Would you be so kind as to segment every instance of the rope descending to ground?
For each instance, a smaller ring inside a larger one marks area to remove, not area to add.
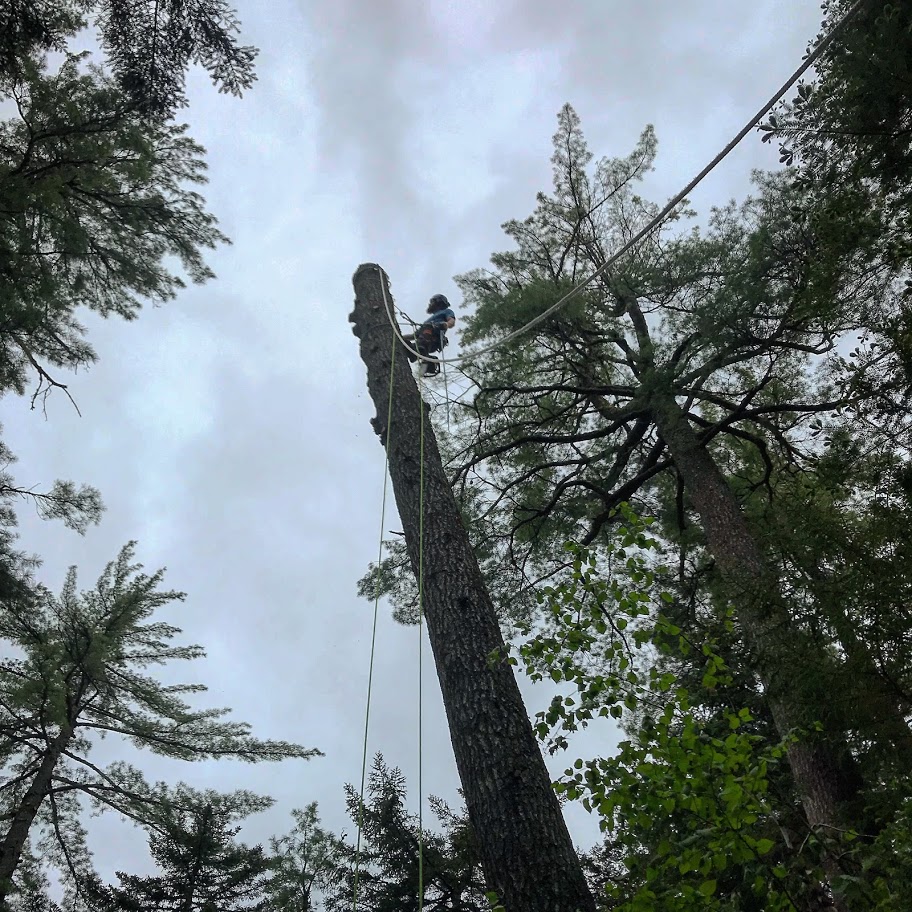
[[[392,430],[393,398],[393,381],[397,343],[394,337],[392,346],[389,385],[390,390],[387,413],[385,456],[377,566],[375,585],[375,591],[365,715],[357,833],[352,908],[353,912],[357,910],[364,809],[364,797],[366,781],[368,739],[378,616],[380,593],[380,575],[383,552],[385,520],[389,480],[388,465],[388,446]]]

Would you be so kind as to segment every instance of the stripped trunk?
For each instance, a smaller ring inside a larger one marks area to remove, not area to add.
[[[595,908],[510,665],[503,660],[504,642],[494,609],[444,471],[428,414],[400,347],[392,371],[392,426],[386,427],[394,338],[387,316],[381,283],[388,280],[377,265],[361,265],[354,277],[355,309],[351,317],[368,373],[368,386],[378,413],[372,424],[387,449],[390,474],[413,570],[419,567],[420,476],[419,447],[422,420],[425,424],[424,495],[424,603],[428,633],[436,664],[454,752],[470,819],[477,834],[486,881],[510,912],[594,912]]]
[[[69,724],[65,724],[50,742],[32,781],[12,817],[7,833],[0,844],[0,911],[8,908],[7,899],[12,887],[12,878],[18,865],[32,825],[42,803],[50,792],[55,768],[61,756],[74,736],[74,728]]]

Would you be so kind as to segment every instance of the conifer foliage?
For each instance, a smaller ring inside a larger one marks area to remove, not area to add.
[[[407,791],[404,778],[398,769],[390,768],[379,754],[374,760],[363,809],[356,789],[346,786],[348,812],[353,824],[362,823],[363,840],[360,857],[350,842],[340,842],[336,863],[340,873],[325,899],[327,912],[343,912],[351,907],[357,890],[359,906],[379,912],[418,910],[420,894],[423,908],[437,912],[485,912],[489,909],[477,842],[464,810],[455,813],[442,801],[432,798],[430,802],[438,829],[421,828],[416,814],[406,808]],[[419,864],[421,868],[421,890],[419,886]],[[419,836],[421,849],[419,862]]]
[[[166,117],[187,103],[184,89],[186,72],[191,64],[201,65],[221,91],[239,95],[253,84],[256,48],[238,43],[240,24],[233,5],[223,0],[141,0],[137,2],[114,0],[4,0],[0,8],[0,72],[16,71],[23,55],[63,49],[71,36],[90,24],[96,28],[109,65],[131,107],[149,116]]]
[[[88,904],[101,912],[231,912],[266,912],[273,908],[266,895],[266,884],[271,866],[269,857],[261,846],[250,847],[235,841],[239,828],[238,822],[251,813],[268,807],[271,801],[244,793],[222,795],[212,792],[193,794],[181,788],[174,804],[168,806],[165,818],[150,838],[150,852],[160,871],[156,876],[144,877],[120,873],[118,887],[108,888],[96,884],[88,893]]]
[[[200,684],[163,685],[146,669],[203,657],[201,647],[174,644],[179,628],[153,617],[155,611],[183,596],[161,588],[162,572],[146,576],[133,561],[133,545],[126,546],[89,591],[78,592],[75,569],[70,572],[59,596],[39,586],[30,602],[0,605],[0,634],[19,654],[0,664],[0,699],[3,708],[2,777],[0,784],[4,826],[0,844],[0,903],[10,891],[12,878],[30,836],[45,857],[57,858],[75,883],[85,876],[89,863],[81,821],[81,796],[98,810],[112,810],[142,825],[156,827],[164,810],[175,804],[166,785],[149,783],[136,767],[123,760],[101,767],[91,760],[92,745],[98,737],[112,737],[162,756],[188,761],[232,758],[248,762],[312,756],[314,751],[281,741],[264,741],[253,737],[247,724],[226,719],[226,709],[193,709],[186,698],[206,689]]]

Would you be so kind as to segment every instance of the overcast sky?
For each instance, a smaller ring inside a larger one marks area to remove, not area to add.
[[[224,789],[247,788],[274,796],[277,807],[249,822],[246,837],[257,842],[287,829],[289,809],[318,799],[325,824],[349,831],[341,786],[359,779],[371,607],[355,597],[355,582],[376,554],[383,466],[361,360],[347,320],[352,304],[351,274],[362,261],[378,261],[389,273],[398,305],[417,316],[432,293],[443,292],[460,308],[452,275],[480,266],[504,244],[500,223],[532,212],[536,191],[550,187],[550,141],[562,103],[575,106],[594,155],[627,155],[647,122],[656,125],[660,154],[645,191],[660,204],[685,184],[727,141],[795,67],[819,27],[819,0],[639,0],[512,0],[241,0],[244,40],[260,47],[258,84],[242,101],[217,94],[200,74],[193,75],[188,119],[210,162],[209,204],[234,242],[209,258],[219,278],[128,324],[85,319],[101,362],[69,380],[83,418],[60,395],[50,401],[47,421],[22,398],[3,401],[4,437],[21,459],[14,471],[20,484],[47,486],[58,476],[99,486],[108,508],[101,525],[82,537],[22,512],[22,546],[43,556],[42,581],[58,590],[67,566],[77,564],[87,589],[124,542],[136,538],[147,570],[168,567],[167,583],[189,596],[163,613],[209,656],[173,674],[208,685],[207,705],[231,707],[262,736],[292,740],[324,750],[326,757],[276,765],[171,764],[106,741],[97,757],[130,756],[151,776]],[[370,745],[407,774],[414,793],[417,752],[417,631],[397,627],[384,610],[380,622]],[[426,792],[455,801],[458,783],[430,653],[426,648],[424,783]],[[747,192],[752,167],[777,167],[776,152],[753,135],[690,198],[700,212]],[[102,874],[145,868],[143,836],[112,817],[90,822],[92,842]],[[576,842],[586,848],[598,837],[594,822],[578,809],[568,816]],[[611,751],[617,735],[601,722],[578,752]],[[548,697],[524,687],[534,710]],[[566,755],[551,765],[559,773],[574,757]]]

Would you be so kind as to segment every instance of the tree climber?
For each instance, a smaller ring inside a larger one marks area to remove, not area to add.
[[[436,294],[430,298],[427,311],[431,316],[412,333],[403,337],[408,344],[413,347],[423,356],[430,357],[431,353],[442,350],[447,344],[446,330],[453,327],[456,321],[455,314],[445,296],[441,294]],[[425,376],[437,374],[441,368],[436,358],[431,361],[419,361],[419,372]],[[418,358],[408,349],[406,353],[410,361],[414,362]]]

